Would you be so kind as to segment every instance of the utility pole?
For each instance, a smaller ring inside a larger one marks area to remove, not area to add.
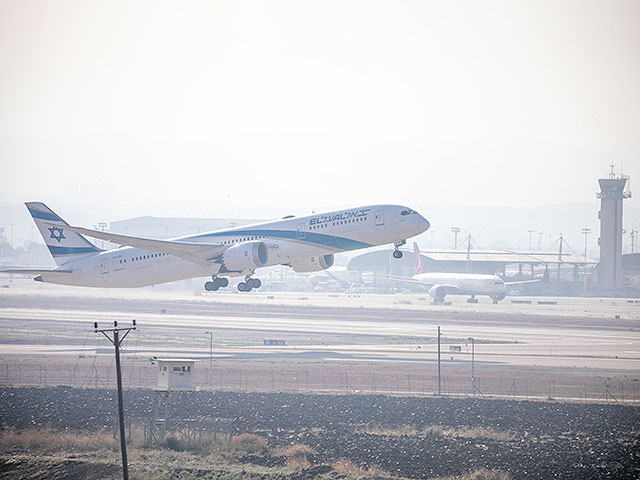
[[[438,379],[438,394],[440,397],[441,393],[441,356],[440,341],[441,335],[440,330],[440,326],[438,326]]]
[[[534,230],[530,229],[526,231],[529,233],[529,251],[533,250],[532,249],[532,235],[534,232]]]
[[[119,425],[123,472],[123,479],[128,480],[128,464],[127,460],[123,405],[122,382],[120,359],[120,348],[122,343],[131,330],[136,330],[136,322],[134,318],[132,327],[126,327],[118,328],[118,323],[114,320],[114,328],[106,329],[98,329],[98,323],[94,321],[94,329],[95,333],[101,332],[114,346],[115,350],[118,400]],[[125,332],[122,338],[118,338],[121,331]],[[105,332],[113,332],[113,338],[112,338]]]
[[[471,374],[472,386],[472,394],[475,394],[476,390],[475,373],[475,342],[473,336],[468,339],[471,340],[472,346],[472,370]]]
[[[205,334],[209,334],[210,338],[210,357],[209,376],[209,384],[211,387],[213,378],[212,373],[212,340],[213,332],[209,331],[206,331]]]

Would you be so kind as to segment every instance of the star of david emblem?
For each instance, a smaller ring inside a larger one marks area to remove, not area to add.
[[[47,229],[51,232],[51,234],[50,238],[57,240],[60,244],[61,240],[66,238],[63,234],[63,229],[58,227],[52,227]]]

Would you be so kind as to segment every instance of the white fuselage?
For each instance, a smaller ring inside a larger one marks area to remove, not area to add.
[[[446,294],[471,295],[488,295],[492,297],[496,297],[503,296],[505,292],[505,285],[502,279],[494,275],[482,274],[446,273],[437,273],[424,273],[413,276],[415,280],[436,286],[443,286]],[[433,287],[423,287],[428,290]]]
[[[291,264],[303,259],[339,252],[364,248],[396,242],[419,234],[429,229],[429,223],[420,215],[405,207],[390,205],[374,205],[300,217],[295,217],[221,230],[173,239],[178,242],[213,244],[225,247],[248,241],[261,241],[267,246],[268,260],[264,266]],[[59,268],[74,271],[66,274],[44,273],[38,277],[38,281],[70,285],[97,287],[139,287],[216,274],[227,276],[248,275],[253,271],[220,271],[170,254],[151,251],[133,247],[122,247],[93,254],[66,263]]]

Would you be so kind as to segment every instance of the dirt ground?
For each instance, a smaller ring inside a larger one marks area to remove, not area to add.
[[[237,478],[227,464],[269,469],[252,478],[276,478],[287,469],[305,478],[353,478],[339,476],[341,466],[350,465],[355,478],[398,478],[428,479],[468,475],[481,471],[501,473],[512,479],[590,479],[637,478],[640,473],[640,407],[632,406],[531,401],[404,397],[381,395],[333,395],[208,392],[183,392],[172,398],[172,418],[183,418],[173,445],[166,443],[164,448],[134,449],[132,468],[142,476],[145,469],[162,468],[168,478]],[[75,389],[66,387],[36,388],[0,388],[0,427],[8,433],[46,427],[49,432],[110,432],[116,411],[115,392],[111,390]],[[24,458],[24,447],[15,439],[11,444],[3,443],[1,472],[16,476],[7,478],[40,478],[37,471],[66,471],[70,478],[83,478],[91,468],[108,476],[117,463],[116,447],[109,456],[99,452],[89,466],[85,457],[57,459],[45,456],[38,461]],[[125,397],[127,423],[139,426],[156,415],[156,393],[148,390],[128,390]],[[234,439],[245,437],[245,446],[230,451],[199,447],[203,438],[210,438],[214,431],[206,419],[225,419]],[[197,438],[185,435],[185,419],[199,419],[206,431]],[[260,441],[257,448],[247,448],[246,438]],[[175,450],[196,452],[186,457],[176,457]],[[167,464],[161,455],[174,459]]]

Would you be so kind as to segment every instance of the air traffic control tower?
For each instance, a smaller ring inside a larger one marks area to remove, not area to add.
[[[600,191],[596,196],[601,199],[601,206],[599,214],[600,224],[600,236],[599,240],[600,252],[600,261],[598,269],[598,285],[601,290],[611,291],[623,288],[622,263],[623,209],[623,200],[632,194],[624,189],[629,177],[614,174],[613,164],[609,178],[599,179]]]

